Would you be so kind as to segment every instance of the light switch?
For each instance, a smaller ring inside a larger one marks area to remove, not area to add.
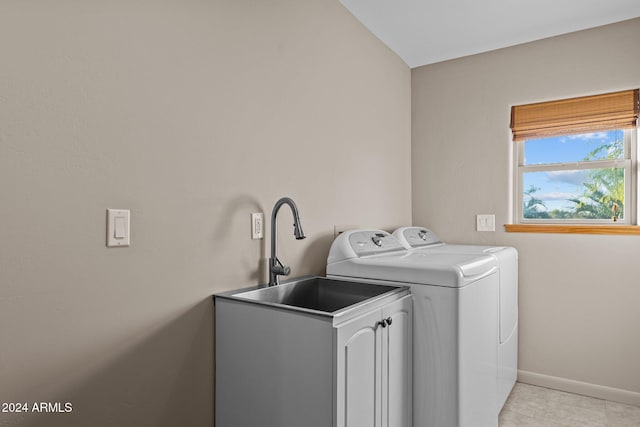
[[[117,239],[121,239],[125,238],[125,218],[121,216],[117,216],[114,218],[115,224],[114,237]]]
[[[130,211],[121,209],[107,209],[107,247],[126,247],[130,245]]]

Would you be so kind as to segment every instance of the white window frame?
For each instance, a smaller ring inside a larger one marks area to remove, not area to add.
[[[638,197],[638,166],[637,162],[638,136],[637,129],[624,129],[624,159],[585,161],[563,163],[524,165],[524,148],[525,140],[515,142],[514,157],[515,162],[514,173],[514,218],[516,224],[550,224],[613,225],[637,225]],[[597,169],[599,168],[623,168],[625,172],[625,199],[623,215],[623,219],[614,222],[612,219],[560,219],[556,218],[546,219],[523,219],[523,174],[533,172],[542,172],[572,170]]]

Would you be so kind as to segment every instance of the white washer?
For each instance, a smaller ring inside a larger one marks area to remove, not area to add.
[[[479,254],[449,253],[425,254],[420,251],[408,250],[395,238],[387,232],[376,230],[350,230],[339,235],[332,244],[327,263],[327,276],[336,278],[374,283],[392,283],[410,286],[414,304],[414,346],[413,427],[498,427],[497,394],[497,348],[495,344],[498,339],[498,271],[495,257]]]
[[[499,330],[498,353],[498,410],[502,409],[517,379],[518,339],[518,253],[515,248],[490,246],[446,244],[442,242],[434,232],[423,227],[402,227],[394,231],[393,235],[407,248],[430,253],[440,252],[449,253],[485,254],[495,256],[499,269]]]

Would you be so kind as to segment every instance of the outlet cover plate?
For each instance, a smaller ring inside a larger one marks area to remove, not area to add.
[[[264,238],[264,213],[251,213],[251,236],[252,240],[258,240]]]
[[[495,231],[495,214],[477,214],[476,217],[476,221],[477,231]]]

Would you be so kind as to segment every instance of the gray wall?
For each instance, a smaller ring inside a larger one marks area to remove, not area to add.
[[[557,235],[505,233],[502,224],[510,223],[512,163],[509,124],[510,105],[571,97],[640,87],[640,57],[637,53],[640,36],[640,19],[616,24],[469,57],[412,69],[412,159],[413,223],[432,227],[445,241],[514,245],[520,252],[520,335],[519,358],[522,380],[640,404],[640,333],[640,262],[640,236]],[[496,233],[475,232],[475,215],[479,213],[496,213]]]
[[[291,196],[299,206],[307,240],[294,241],[289,211],[280,211],[280,258],[291,266],[295,276],[323,273],[335,223],[394,227],[411,221],[410,158],[410,69],[369,33],[336,0],[94,1],[7,1],[0,3],[0,387],[0,402],[72,402],[72,414],[0,414],[2,426],[211,426],[213,414],[213,311],[210,294],[263,282],[269,241],[250,241],[250,212],[265,212],[268,221],[273,203],[281,196]],[[131,248],[105,248],[106,208],[131,209]]]

